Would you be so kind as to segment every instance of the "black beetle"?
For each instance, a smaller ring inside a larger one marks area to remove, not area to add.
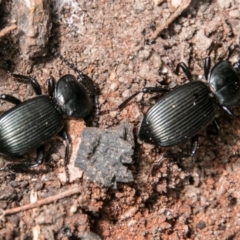
[[[25,81],[30,82],[35,92],[38,96],[23,102],[13,96],[4,94],[0,95],[0,99],[10,102],[17,105],[5,112],[0,117],[0,154],[7,156],[21,156],[32,150],[37,149],[37,154],[35,162],[12,163],[7,165],[0,170],[7,168],[13,170],[20,170],[35,167],[43,163],[44,155],[44,143],[54,136],[58,134],[66,141],[66,149],[64,162],[67,182],[69,179],[69,175],[67,169],[67,165],[69,157],[69,151],[70,139],[64,128],[64,120],[65,116],[77,118],[84,118],[90,114],[94,107],[94,98],[97,99],[95,87],[92,81],[89,77],[78,70],[70,63],[58,54],[54,54],[59,57],[71,68],[78,73],[78,77],[68,74],[61,77],[56,84],[53,78],[50,78],[48,82],[48,95],[43,95],[39,84],[34,78],[27,76],[16,74],[10,74],[16,78]]]
[[[139,92],[135,93],[123,102],[119,107],[120,110],[132,99],[139,93],[168,92],[157,101],[147,112],[143,118],[138,132],[138,136],[141,141],[152,144],[165,147],[177,145],[191,138],[191,149],[187,154],[179,153],[165,153],[162,157],[172,157],[174,158],[191,156],[195,154],[198,146],[198,134],[201,129],[212,123],[215,128],[215,133],[219,133],[220,128],[216,118],[220,106],[232,119],[234,116],[228,106],[233,105],[238,103],[240,99],[240,80],[239,75],[240,61],[233,65],[227,60],[220,61],[210,70],[210,57],[206,57],[204,67],[204,73],[205,77],[208,82],[198,81],[192,81],[192,75],[188,67],[182,62],[177,65],[177,74],[181,68],[190,82],[175,88],[171,91],[167,88],[161,87],[145,87]]]

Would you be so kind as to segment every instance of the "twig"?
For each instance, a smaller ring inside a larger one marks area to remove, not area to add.
[[[169,18],[160,26],[159,26],[151,36],[150,41],[154,41],[160,34],[163,30],[167,28],[179,15],[190,5],[191,1],[192,0],[184,0],[183,2]]]
[[[49,204],[60,199],[67,197],[72,195],[81,193],[82,189],[80,188],[75,188],[68,190],[50,197],[37,201],[34,203],[27,204],[23,206],[10,209],[7,209],[3,214],[4,216],[14,214],[19,212],[24,211],[35,208],[39,207],[43,205]]]
[[[15,24],[13,24],[9,26],[4,28],[0,31],[0,39],[9,33],[17,28],[17,25]]]

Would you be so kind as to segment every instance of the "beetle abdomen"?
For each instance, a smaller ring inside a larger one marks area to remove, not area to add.
[[[45,96],[41,95],[29,100],[25,101],[6,112],[0,117],[0,153],[6,155],[21,155],[26,153],[30,150],[34,149],[38,147],[55,135],[62,129],[63,125],[63,119],[61,113],[57,110],[56,106],[53,101],[49,96]]]
[[[189,138],[193,137],[195,135],[204,127],[212,121],[216,115],[217,111],[217,106],[209,88],[206,84],[200,81],[193,81],[195,82],[190,82],[182,86],[178,87],[171,92],[165,95],[154,105],[147,112],[142,121],[138,135],[140,139],[145,142],[162,146],[171,146],[182,142]]]

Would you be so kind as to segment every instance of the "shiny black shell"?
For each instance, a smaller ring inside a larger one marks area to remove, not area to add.
[[[41,95],[33,98],[17,105],[4,113],[4,114],[0,116],[0,154],[11,156],[23,155],[31,150],[35,149],[40,146],[59,132],[63,127],[63,118],[54,101],[51,97],[45,95]]]
[[[230,62],[226,60],[222,60],[224,61],[219,61],[212,69],[209,75],[208,80],[210,87],[216,96],[218,100],[221,105],[230,106],[235,104],[239,102],[240,96],[240,75]]]
[[[211,122],[216,116],[218,109],[215,99],[208,85],[200,81],[194,81],[178,87],[161,97],[159,101],[148,110],[143,119],[138,133],[139,139],[144,142],[161,146],[170,146],[178,144],[196,135],[200,130]]]

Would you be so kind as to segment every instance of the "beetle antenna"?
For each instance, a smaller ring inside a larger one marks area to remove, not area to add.
[[[73,70],[78,74],[81,79],[84,74],[83,73],[83,72],[78,69],[71,63],[66,59],[59,53],[58,53],[56,49],[53,49],[52,52],[54,55],[55,56],[62,60],[67,66]]]

